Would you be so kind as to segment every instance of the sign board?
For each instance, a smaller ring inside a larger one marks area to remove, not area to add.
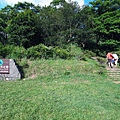
[[[9,74],[10,72],[10,70],[9,59],[0,59],[0,74]]]

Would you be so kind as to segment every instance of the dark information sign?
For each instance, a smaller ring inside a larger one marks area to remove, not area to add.
[[[10,70],[9,59],[0,59],[0,74],[9,74],[10,73],[9,70]]]

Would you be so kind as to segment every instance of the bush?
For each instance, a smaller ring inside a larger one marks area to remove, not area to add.
[[[14,46],[12,45],[0,45],[1,49],[0,50],[0,56],[3,58],[7,58],[5,57],[11,54],[13,49],[14,49]]]
[[[46,59],[53,58],[54,59],[58,57],[63,59],[67,59],[70,58],[70,54],[68,50],[66,49],[55,47],[56,48],[50,47],[48,47],[42,44],[39,44],[39,45],[32,47],[28,49],[27,48],[26,55],[28,59],[41,59],[42,58]]]
[[[30,47],[30,48],[26,50],[26,58],[29,59],[35,59],[41,56],[41,55],[40,51],[39,53],[36,47]]]
[[[94,53],[94,52],[86,50],[87,51],[84,51],[81,53],[79,59],[80,57],[80,61],[81,60],[87,61],[87,59],[93,57],[97,55]]]
[[[47,59],[51,57],[53,57],[53,51],[51,47],[48,47],[42,44],[39,44],[39,45],[32,47],[28,48],[26,52],[26,55],[28,59],[39,59],[43,58]]]
[[[1,47],[0,52],[0,56],[4,58],[15,59],[15,60],[24,58],[29,59],[35,60],[36,59],[54,59],[59,58],[63,59],[80,58],[80,60],[87,60],[87,58],[91,58],[92,56],[96,56],[94,55],[96,54],[91,51],[86,50],[86,51],[81,50],[81,48],[76,45],[70,44],[63,47],[62,48],[57,46],[55,47],[48,47],[42,44],[36,45],[38,46],[33,46],[27,49],[27,50],[23,47],[16,46],[10,45],[8,45],[4,46],[0,44]]]
[[[71,55],[69,51],[66,50],[68,49],[58,48],[56,47],[54,50],[54,55],[57,57],[64,59],[68,59],[72,56]]]
[[[2,45],[0,44],[1,49],[0,50],[0,57],[2,58],[15,59],[20,59],[25,57],[25,54],[23,54],[27,51],[22,47],[11,45]]]
[[[81,48],[80,47],[79,48],[77,44],[72,44],[68,47],[70,48],[70,52],[72,56],[72,57],[79,58],[79,55],[80,57],[83,52]]]
[[[10,51],[8,55],[5,57],[11,59],[15,59],[15,60],[24,58],[26,53],[26,49],[24,47],[14,46],[11,45],[11,47],[9,44],[8,48],[9,46],[8,50]]]

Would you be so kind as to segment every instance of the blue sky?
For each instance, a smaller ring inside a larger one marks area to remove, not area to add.
[[[38,5],[38,4],[42,6],[49,5],[51,1],[52,2],[54,0],[0,0],[0,9],[5,7],[7,5],[11,5],[12,6],[17,3],[19,2],[17,1],[21,2],[25,2],[24,1],[32,3],[36,5]],[[86,5],[90,4],[88,3],[94,0],[70,0],[73,1],[77,1],[80,6],[84,4]],[[67,1],[69,0],[65,0]]]
[[[90,3],[88,2],[93,2],[93,0],[84,0],[84,2],[86,5]]]

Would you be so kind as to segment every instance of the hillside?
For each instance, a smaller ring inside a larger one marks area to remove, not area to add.
[[[57,59],[59,60],[46,60],[42,59],[44,60],[36,60],[32,61],[28,60],[24,60],[21,62],[20,63],[23,68],[24,73],[25,77],[25,79],[38,78],[44,77],[48,77],[48,76],[53,78],[56,77],[62,77],[66,76],[73,77],[81,75],[90,76],[88,75],[92,76],[96,76],[101,77],[99,76],[103,77],[105,74],[104,75],[105,69],[103,65],[104,63],[100,65],[99,61],[96,61],[92,59],[84,60],[75,59],[67,60]]]
[[[0,81],[0,95],[1,93],[0,102],[1,106],[0,117],[1,120],[29,120],[27,119],[36,120],[78,120],[76,119],[83,120],[111,120],[109,119],[119,120],[120,116],[119,106],[120,102],[120,96],[119,92],[120,90],[119,84],[115,84],[112,80],[107,77],[106,72],[106,68],[98,64],[95,60],[89,59],[87,61],[72,59],[74,60],[64,60],[58,59],[60,60],[50,60],[22,61],[25,67],[26,64],[26,69],[24,69],[25,77],[23,80],[11,81]]]

